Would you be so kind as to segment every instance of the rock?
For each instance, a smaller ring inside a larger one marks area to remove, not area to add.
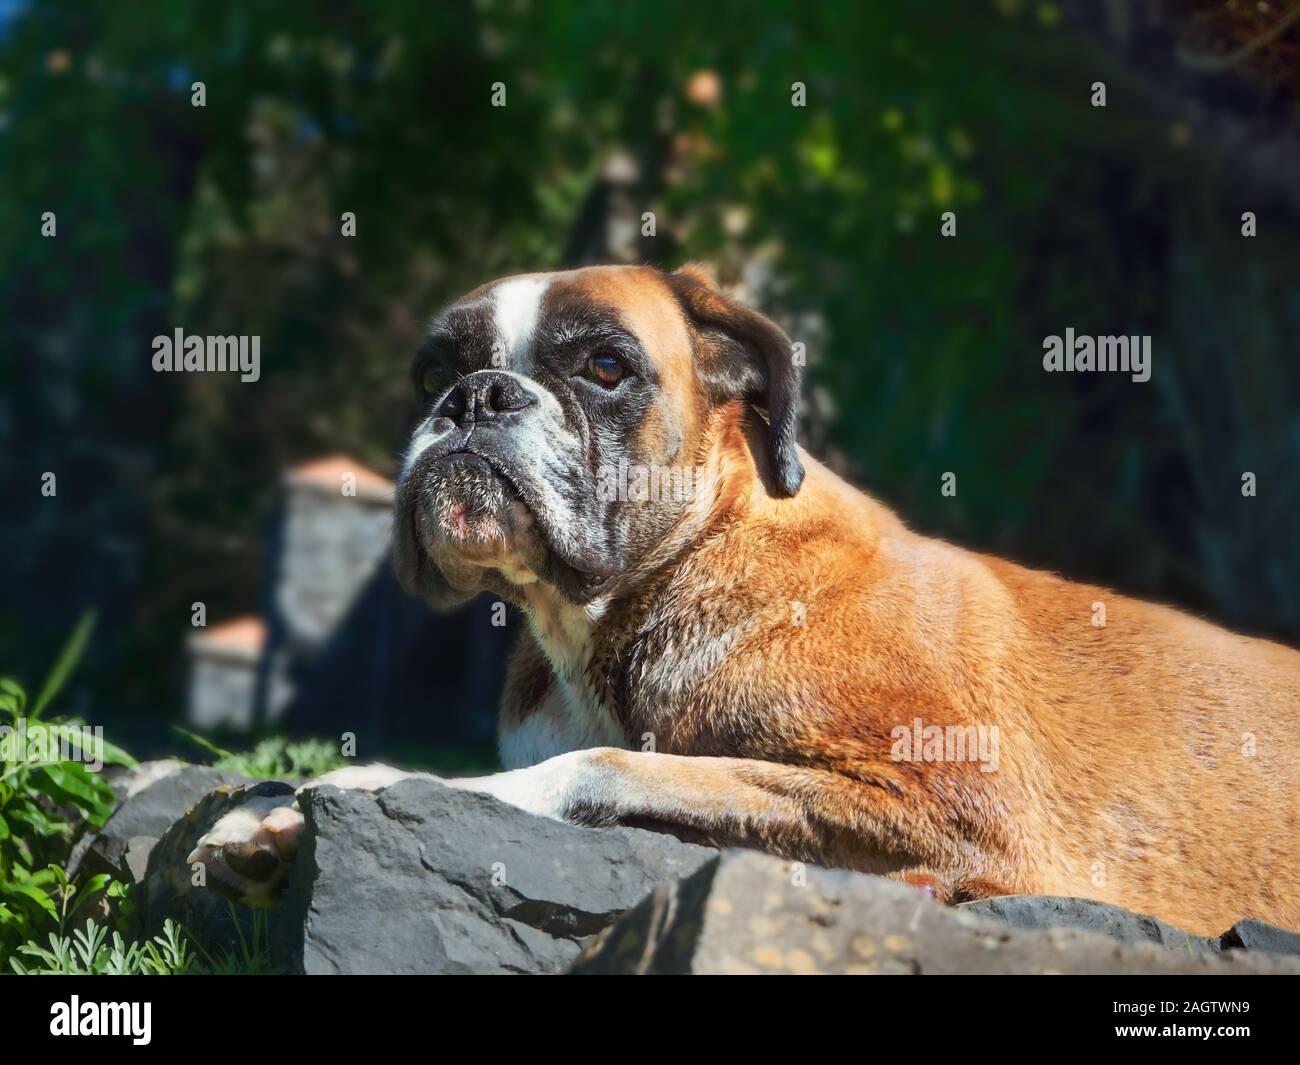
[[[993,918],[1022,929],[1072,928],[1099,933],[1126,943],[1155,943],[1169,950],[1195,954],[1217,954],[1220,948],[1218,939],[1199,936],[1168,925],[1151,916],[1136,913],[1099,901],[1068,897],[1011,895],[980,900],[960,905],[960,910],[980,916]]]
[[[277,783],[215,790],[172,827],[150,854],[144,897],[143,932],[154,934],[167,916],[181,922],[210,956],[239,958],[256,933],[269,942],[272,967],[295,973],[553,973],[565,971],[591,937],[648,894],[657,881],[689,875],[717,852],[643,829],[586,829],[538,818],[486,796],[452,789],[430,780],[401,781],[378,795],[323,786],[301,796],[307,826],[282,904],[256,917],[205,888],[193,886],[185,859],[201,835],[223,814],[254,794],[273,794]]]
[[[379,795],[328,788],[315,789],[303,807],[308,826],[275,933],[276,956],[290,971],[312,973],[557,973],[566,969],[590,938],[647,895],[658,881],[690,875],[717,853],[662,834],[631,828],[590,829],[532,816],[487,796],[451,789],[428,779],[398,782]]]
[[[1289,955],[1300,955],[1300,934],[1282,929],[1253,919],[1244,919],[1238,922],[1221,937],[1220,944],[1223,950],[1242,949]]]
[[[123,817],[121,860],[135,870],[148,855],[141,899],[141,932],[153,934],[168,916],[181,922],[209,959],[238,968],[255,937],[265,944],[271,968],[298,973],[934,973],[1210,974],[1300,972],[1300,935],[1242,920],[1217,943],[1110,905],[1078,899],[1010,896],[947,909],[905,884],[864,874],[806,866],[747,851],[719,852],[635,828],[589,829],[538,818],[492,799],[427,780],[407,780],[377,795],[322,786],[302,796],[306,827],[281,905],[255,915],[192,883],[186,855],[217,818],[255,794],[288,794],[292,785],[272,782],[214,789],[155,842],[147,832],[131,836],[131,824],[156,825]],[[122,809],[165,783],[182,783],[172,773],[138,790]]]
[[[1087,899],[1016,895],[986,899],[964,904],[959,908],[967,912],[998,919],[1018,928],[1043,928],[1066,927],[1098,932],[1125,942],[1153,942],[1170,950],[1203,954],[1216,954],[1223,950],[1240,949],[1289,955],[1300,955],[1300,935],[1253,919],[1243,919],[1219,937],[1201,937],[1170,926],[1153,917],[1134,913],[1112,905]]]
[[[175,760],[139,763],[111,779],[110,784],[119,800],[119,807],[99,830],[86,832],[72,849],[69,865],[72,872],[90,875],[107,873],[118,879],[136,883],[142,878],[152,847],[182,815],[210,791],[218,786],[248,783],[248,778],[224,770],[185,764]]]
[[[140,762],[130,767],[118,765],[106,765],[100,772],[100,778],[110,785],[118,803],[152,783],[179,770],[186,764],[179,759],[168,758]]]
[[[689,877],[664,883],[596,939],[571,969],[578,973],[640,973],[1035,974],[1167,974],[1300,973],[1300,961],[1233,951],[1217,954],[1169,950],[1152,941],[1128,943],[1095,932],[1072,928],[1014,928],[1003,921],[939,905],[915,889],[886,879],[851,872],[807,867],[753,852],[729,851],[711,860]]]

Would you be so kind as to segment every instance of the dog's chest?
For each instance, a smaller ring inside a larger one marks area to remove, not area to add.
[[[501,757],[506,769],[526,766],[569,751],[600,746],[627,746],[627,739],[603,693],[603,687],[594,680],[591,667],[594,650],[594,630],[602,609],[599,603],[584,608],[560,603],[540,591],[528,597],[527,618],[534,637],[550,664],[554,681],[538,706],[522,720],[502,732],[499,739]]]
[[[498,738],[500,758],[505,769],[523,768],[571,751],[599,747],[627,747],[626,737],[605,706],[560,681],[550,690],[536,709],[521,720],[502,729]]]

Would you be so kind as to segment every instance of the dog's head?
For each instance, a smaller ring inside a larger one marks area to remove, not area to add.
[[[574,603],[586,602],[646,554],[679,519],[698,486],[696,467],[709,414],[718,404],[748,402],[767,411],[766,438],[756,465],[771,494],[795,495],[804,475],[794,444],[799,375],[787,336],[772,321],[725,295],[695,267],[667,275],[647,267],[612,266],[509,278],[484,285],[436,316],[411,368],[424,416],[413,435],[398,485],[395,530],[396,565],[403,585],[437,605],[451,605],[487,587],[502,594],[539,580]]]

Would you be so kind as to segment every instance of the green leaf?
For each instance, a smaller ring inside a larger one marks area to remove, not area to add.
[[[105,764],[111,764],[129,767],[137,765],[139,761],[123,749],[106,740],[99,740],[100,754]]]
[[[37,720],[45,708],[64,686],[84,650],[95,623],[96,615],[93,610],[83,614],[45,682],[29,713],[30,719]]]
[[[35,872],[19,867],[14,867],[12,873],[17,881],[33,887],[55,883],[57,879],[52,871],[52,867],[47,867]]]
[[[25,804],[20,806],[11,806],[6,808],[6,812],[10,821],[27,825],[34,830],[35,835],[44,837],[58,835],[64,827],[64,823],[50,818],[40,807],[33,804]]]
[[[49,724],[40,726],[47,729],[70,748],[80,753],[86,750],[88,742],[91,747],[87,753],[96,758],[101,758],[105,764],[113,764],[131,766],[136,764],[136,760],[126,752],[107,741],[92,734],[88,736],[78,727],[65,724]]]
[[[105,873],[101,873],[91,877],[83,884],[81,889],[87,896],[101,890],[112,881],[112,875]]]
[[[49,895],[39,889],[28,884],[11,884],[9,890],[12,892],[23,896],[38,904],[54,920],[58,921],[58,912],[54,902]]]
[[[113,811],[116,799],[111,788],[79,763],[67,761],[57,763],[40,765],[39,772],[33,774],[33,786],[57,801],[70,803],[85,811],[93,823],[97,818],[101,824]]]
[[[177,725],[171,726],[175,732],[199,746],[209,753],[218,758],[227,758],[234,757],[233,753],[218,746],[202,736],[196,733]]]
[[[4,692],[6,697],[13,700],[16,705],[16,711],[20,714],[26,703],[26,694],[24,689],[17,681],[10,677],[2,677],[0,681],[0,692]]]

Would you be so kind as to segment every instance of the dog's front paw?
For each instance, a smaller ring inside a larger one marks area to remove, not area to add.
[[[253,798],[222,816],[200,840],[186,860],[192,865],[201,864],[206,886],[239,904],[252,908],[265,908],[277,902],[296,852],[304,820],[293,793],[282,795]]]
[[[290,867],[297,854],[304,818],[296,798],[303,790],[324,784],[347,790],[379,791],[412,775],[383,765],[341,767],[301,786],[295,793],[289,785],[270,782],[257,785],[247,801],[220,817],[202,837],[187,859],[191,866],[201,864],[205,885],[235,902],[254,909],[273,906],[280,897]]]

